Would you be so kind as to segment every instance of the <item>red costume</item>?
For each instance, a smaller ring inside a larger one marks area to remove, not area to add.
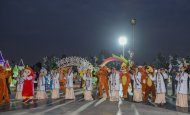
[[[35,76],[34,75],[33,70],[29,67],[25,69],[23,74],[23,78],[26,79],[24,81],[22,95],[24,100],[22,101],[25,102],[33,102],[32,99],[34,95],[34,85],[33,81]]]

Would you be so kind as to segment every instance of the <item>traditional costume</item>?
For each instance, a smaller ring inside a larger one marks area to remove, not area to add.
[[[119,72],[112,72],[110,75],[109,79],[110,83],[110,101],[119,101],[119,97],[120,83],[120,77]]]
[[[142,91],[141,76],[142,76],[140,72],[135,72],[132,76],[133,82],[133,86],[134,84],[133,89],[134,87],[133,92],[134,90],[133,97],[133,101],[137,102],[141,102],[142,100]]]
[[[46,80],[47,70],[44,68],[43,67],[40,71],[40,74],[38,80],[38,84],[36,98],[39,99],[44,99],[48,98],[47,94],[46,93],[46,89],[45,85],[46,87],[45,83],[46,85]]]
[[[188,90],[187,86],[188,74],[186,72],[182,72],[181,74],[180,72],[180,75],[176,77],[177,82],[178,80],[177,91],[176,106],[183,107],[188,107],[188,92],[187,88]]]
[[[73,87],[73,79],[74,75],[73,72],[69,72],[66,76],[65,78],[66,80],[66,90],[65,99],[75,99],[75,97]]]
[[[60,87],[59,80],[59,73],[55,72],[56,73],[52,73],[52,99],[56,99],[60,97],[59,91]],[[55,71],[55,70],[54,69],[54,71]]]
[[[157,73],[156,73],[154,77],[156,78],[156,82],[155,80],[156,86],[156,96],[155,103],[159,104],[163,104],[166,103],[165,97],[166,89],[164,81],[164,79],[167,79],[168,77],[169,76],[165,73],[159,73],[161,72]]]
[[[65,77],[66,68],[61,67],[59,68],[58,69],[60,77],[59,78],[60,86],[60,90],[62,90],[65,94],[65,89],[66,91],[65,86],[65,81],[64,77]]]
[[[93,100],[92,95],[92,77],[91,73],[87,74],[89,73],[86,73],[83,78],[83,79],[85,83],[84,90],[85,90],[84,93],[84,99],[88,101],[91,100]]]
[[[29,103],[27,102],[32,103],[33,103],[34,89],[34,82],[33,84],[34,75],[33,71],[30,67],[26,67],[28,68],[24,69],[23,76],[24,82],[23,86],[22,95],[24,100],[22,101],[25,103]]]
[[[22,98],[23,100],[22,93],[24,81],[23,77],[21,76],[17,76],[17,82],[16,91],[16,95],[15,99],[21,100]]]

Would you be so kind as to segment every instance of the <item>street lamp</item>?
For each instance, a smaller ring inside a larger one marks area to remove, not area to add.
[[[131,24],[133,29],[133,37],[132,35],[133,41],[133,53],[134,51],[135,47],[134,49],[135,45],[135,36],[134,38],[135,35],[134,30],[135,32],[136,19],[134,18],[133,17],[130,21]]]
[[[127,38],[125,36],[121,36],[119,39],[119,44],[123,46],[123,58],[124,56],[124,50],[125,46],[127,43]]]

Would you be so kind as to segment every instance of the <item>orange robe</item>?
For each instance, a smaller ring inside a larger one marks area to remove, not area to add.
[[[65,78],[64,68],[59,68],[58,70],[60,75],[59,79],[60,85],[60,90],[63,90],[64,94],[66,92],[65,83],[65,81],[64,76]]]

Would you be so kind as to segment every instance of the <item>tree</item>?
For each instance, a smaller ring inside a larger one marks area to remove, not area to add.
[[[55,56],[46,56],[45,58],[44,56],[42,63],[43,67],[44,67],[48,70],[52,70],[53,68],[57,68],[58,67],[57,62],[58,62],[58,58]]]
[[[154,60],[153,63],[154,67],[159,68],[168,68],[168,63],[165,56],[160,53],[159,52],[157,56]]]

